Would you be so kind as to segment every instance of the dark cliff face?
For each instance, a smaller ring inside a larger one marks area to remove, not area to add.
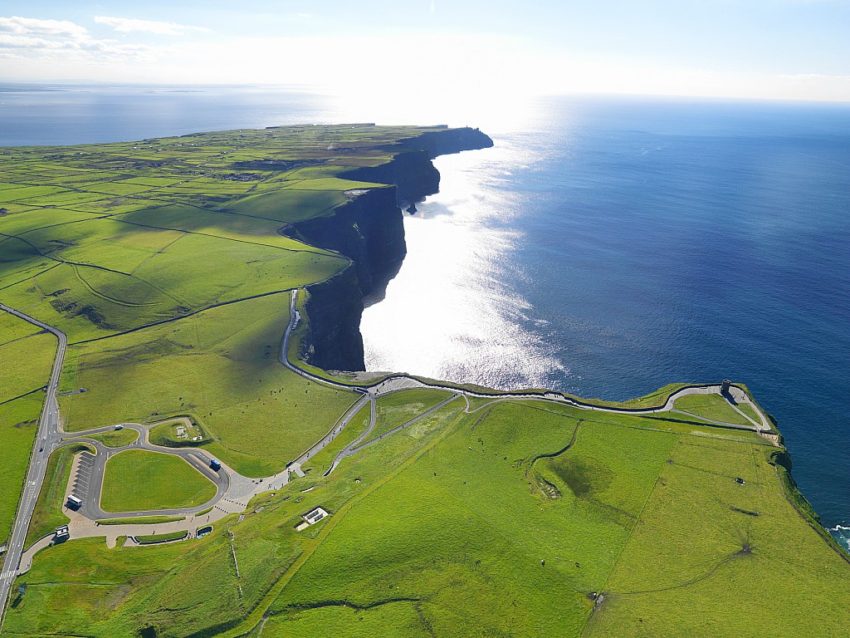
[[[331,215],[300,222],[281,229],[282,233],[318,247],[333,250],[351,259],[352,263],[345,271],[325,282],[308,287],[309,296],[306,306],[310,329],[304,357],[312,364],[325,369],[356,371],[365,369],[363,343],[359,329],[364,299],[372,302],[382,298],[388,282],[397,274],[406,253],[402,212],[399,205],[413,204],[438,191],[440,174],[430,161],[437,155],[490,147],[494,142],[475,128],[435,130],[393,146],[394,158],[381,166],[354,169],[341,176],[351,179],[394,185],[387,188],[374,188],[352,196],[347,203],[335,209]]]
[[[304,344],[308,349],[300,354],[310,363],[327,370],[365,370],[363,341],[359,328],[363,305],[355,270],[352,266],[325,282],[308,287],[309,296],[305,307],[309,320],[309,342]]]
[[[395,188],[377,188],[352,195],[349,202],[335,209],[331,216],[315,218],[286,227],[283,233],[312,245],[332,250],[350,258],[356,272],[359,289],[363,296],[380,295],[387,282],[396,274],[406,254],[402,213],[398,206]]]
[[[417,137],[402,141],[395,148],[389,149],[396,152],[395,157],[388,162],[374,167],[364,167],[350,171],[343,176],[349,179],[396,185],[397,189],[398,204],[403,207],[420,202],[426,197],[439,191],[440,174],[430,161],[440,155],[456,153],[466,150],[473,150],[493,147],[493,140],[477,129],[461,128],[427,132]]]
[[[387,284],[398,271],[406,253],[402,213],[396,202],[395,187],[373,189],[353,195],[349,202],[335,209],[332,215],[304,221],[282,229],[282,233],[310,244],[335,251],[351,259],[351,265],[344,271],[326,282],[308,287],[309,296],[306,307],[310,328],[308,350],[301,354],[312,364],[325,369],[354,371],[365,369],[363,343],[359,329],[364,299],[380,299],[383,295]]]
[[[428,132],[410,140],[406,140],[400,145],[427,152],[431,159],[441,155],[456,153],[468,150],[474,150],[492,147],[494,143],[491,138],[476,128],[465,127]]]

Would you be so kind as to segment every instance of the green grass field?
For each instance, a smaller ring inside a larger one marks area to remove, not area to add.
[[[448,391],[428,389],[411,389],[396,392],[380,397],[377,402],[377,419],[376,426],[364,442],[374,440],[384,433],[409,421],[441,402],[451,397],[452,393]]]
[[[117,448],[123,447],[129,445],[138,439],[138,433],[134,430],[126,428],[121,430],[113,430],[100,434],[88,435],[89,438],[99,441],[108,447]]]
[[[129,450],[118,453],[107,461],[100,506],[107,512],[126,512],[198,506],[208,501],[217,493],[214,484],[183,460],[176,456],[142,450]]]
[[[368,403],[355,415],[344,430],[328,445],[301,465],[302,469],[313,474],[321,474],[329,468],[338,454],[364,432],[369,425],[371,417],[371,410]]]
[[[278,471],[328,431],[341,413],[357,399],[356,395],[319,386],[285,369],[277,360],[279,343],[288,320],[288,294],[279,294],[222,306],[186,318],[125,335],[69,348],[62,383],[66,389],[85,387],[89,391],[60,398],[66,429],[75,430],[127,421],[160,421],[171,415],[192,413],[214,441],[205,447],[241,473],[251,476],[266,476]]]
[[[191,419],[185,419],[181,418],[159,424],[151,428],[148,433],[149,440],[152,444],[167,447],[187,447],[203,445],[211,440],[197,424]]]
[[[0,406],[0,446],[3,461],[0,465],[0,545],[5,544],[11,530],[26,475],[44,395],[40,392]]]
[[[37,430],[37,425],[45,395],[42,389],[49,377],[56,348],[56,337],[42,332],[38,328],[10,314],[0,311],[0,448],[3,462],[0,466],[0,545],[4,544],[11,530],[28,467]]]
[[[715,421],[745,425],[752,425],[747,419],[733,409],[723,397],[715,394],[709,395],[690,395],[681,397],[676,400],[674,405],[675,409],[682,410],[700,417]]]
[[[265,617],[262,635],[326,635],[327,627],[344,636],[362,636],[388,624],[397,636],[444,635],[801,635],[816,617],[825,634],[840,632],[850,589],[842,575],[848,564],[791,506],[776,468],[767,462],[772,447],[750,433],[701,428],[655,418],[598,414],[533,402],[492,404],[466,415],[461,401],[353,456],[327,479],[312,479],[309,493],[298,480],[281,493],[259,497],[243,522],[231,517],[201,542],[179,546],[186,557],[174,564],[174,547],[125,548],[98,552],[88,541],[67,543],[48,552],[23,579],[34,595],[8,614],[7,630],[65,634],[82,625],[93,636],[128,635],[150,625],[162,636],[182,636],[201,631],[239,636]],[[302,513],[319,504],[332,514],[325,522],[298,533],[293,530]],[[110,595],[87,586],[94,578],[131,584]],[[40,613],[73,604],[84,590],[92,598],[70,615]],[[781,611],[756,592],[782,592]],[[54,576],[71,560],[74,576],[58,584]],[[698,604],[700,616],[675,612]],[[237,555],[241,577],[237,579],[229,553]],[[592,592],[604,593],[598,607],[590,597]],[[107,618],[95,611],[105,605],[111,610]],[[175,615],[169,611],[178,604],[187,611]],[[819,605],[811,607],[810,591]]]

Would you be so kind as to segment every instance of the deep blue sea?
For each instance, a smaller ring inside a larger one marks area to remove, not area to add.
[[[715,381],[728,377],[747,383],[780,426],[794,461],[794,476],[829,528],[850,523],[850,106],[641,99],[553,98],[508,105],[479,105],[465,109],[436,100],[417,101],[415,95],[370,109],[322,96],[271,90],[127,88],[0,87],[0,144],[46,144],[124,140],[205,130],[302,122],[361,121],[478,124],[497,141],[493,149],[437,159],[443,178],[441,191],[405,220],[410,254],[383,301],[367,309],[362,325],[369,369],[391,369],[507,387],[548,386],[583,395],[617,399],[643,394],[672,381]]]

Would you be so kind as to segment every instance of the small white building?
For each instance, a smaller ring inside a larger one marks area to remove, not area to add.
[[[301,531],[314,524],[319,522],[329,515],[329,513],[321,507],[317,507],[302,516],[303,521],[296,527],[296,531]]]

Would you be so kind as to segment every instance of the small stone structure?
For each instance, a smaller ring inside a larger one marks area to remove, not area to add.
[[[302,516],[303,521],[296,526],[296,531],[301,531],[314,524],[319,522],[329,515],[328,512],[321,507],[317,507]]]

